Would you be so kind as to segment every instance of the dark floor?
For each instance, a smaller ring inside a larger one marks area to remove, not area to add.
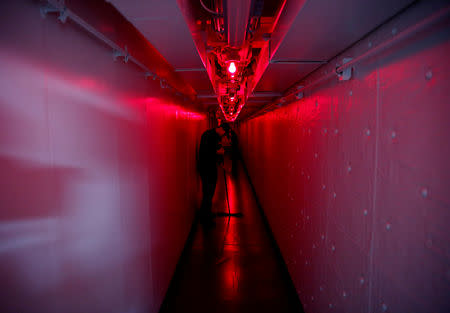
[[[209,312],[259,312],[303,312],[294,288],[288,277],[287,273],[261,216],[248,181],[241,166],[236,179],[227,178],[229,201],[231,212],[241,212],[245,215],[241,218],[216,217],[216,226],[210,229],[198,225],[193,229],[192,240],[186,247],[181,260],[162,307],[160,313],[177,312]],[[215,204],[214,212],[227,210],[227,202],[218,200]],[[224,179],[220,174],[216,194],[224,194]]]

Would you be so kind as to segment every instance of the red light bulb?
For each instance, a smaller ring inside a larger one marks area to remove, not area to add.
[[[236,62],[230,62],[230,64],[228,68],[228,71],[232,74],[234,74],[235,73],[237,69],[235,63]]]

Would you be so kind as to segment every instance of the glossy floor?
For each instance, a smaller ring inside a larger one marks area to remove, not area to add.
[[[206,228],[199,225],[194,227],[191,240],[186,247],[162,307],[161,313],[179,312],[303,312],[294,288],[289,279],[258,208],[250,186],[241,166],[236,178],[227,177],[228,196],[231,213],[241,212],[244,216],[240,218],[217,217],[215,227]],[[217,200],[213,209],[217,212],[229,210],[226,201]],[[225,195],[225,185],[223,175],[219,175],[219,180],[216,193]]]

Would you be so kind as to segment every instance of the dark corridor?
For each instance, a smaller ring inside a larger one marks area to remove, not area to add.
[[[243,167],[239,165],[239,170],[235,178],[226,174],[230,209],[231,213],[243,213],[243,218],[220,216],[215,217],[216,226],[195,225],[176,271],[160,313],[191,312],[205,313],[214,312],[222,313],[229,312],[268,313],[277,312],[282,313],[303,312],[299,299],[280,254],[265,224]],[[228,202],[222,198],[216,204],[213,210],[216,214],[227,211]],[[224,174],[220,173],[218,188],[224,189],[223,177]],[[223,190],[217,190],[218,194],[224,195]]]
[[[450,0],[0,0],[0,313],[170,313],[174,312],[361,313],[450,313]],[[216,125],[219,117],[237,133],[227,140],[220,133],[220,148],[213,151],[212,169],[220,172],[213,202],[214,213],[242,213],[242,218],[215,217],[216,226],[207,229],[197,223],[197,211],[210,207],[210,198],[202,202],[202,174],[198,167],[202,134]],[[238,142],[242,163],[236,179],[227,179],[227,196],[220,161],[228,171],[234,142]]]

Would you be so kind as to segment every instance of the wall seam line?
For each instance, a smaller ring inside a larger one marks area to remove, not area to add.
[[[374,268],[373,254],[374,252],[374,244],[376,217],[377,184],[378,170],[379,138],[379,128],[380,106],[380,75],[378,67],[376,70],[376,110],[375,141],[374,172],[372,198],[372,205],[371,236],[369,258],[369,272],[368,283],[369,287],[368,302],[368,307],[367,312],[371,313],[374,311],[372,307],[372,299]]]

